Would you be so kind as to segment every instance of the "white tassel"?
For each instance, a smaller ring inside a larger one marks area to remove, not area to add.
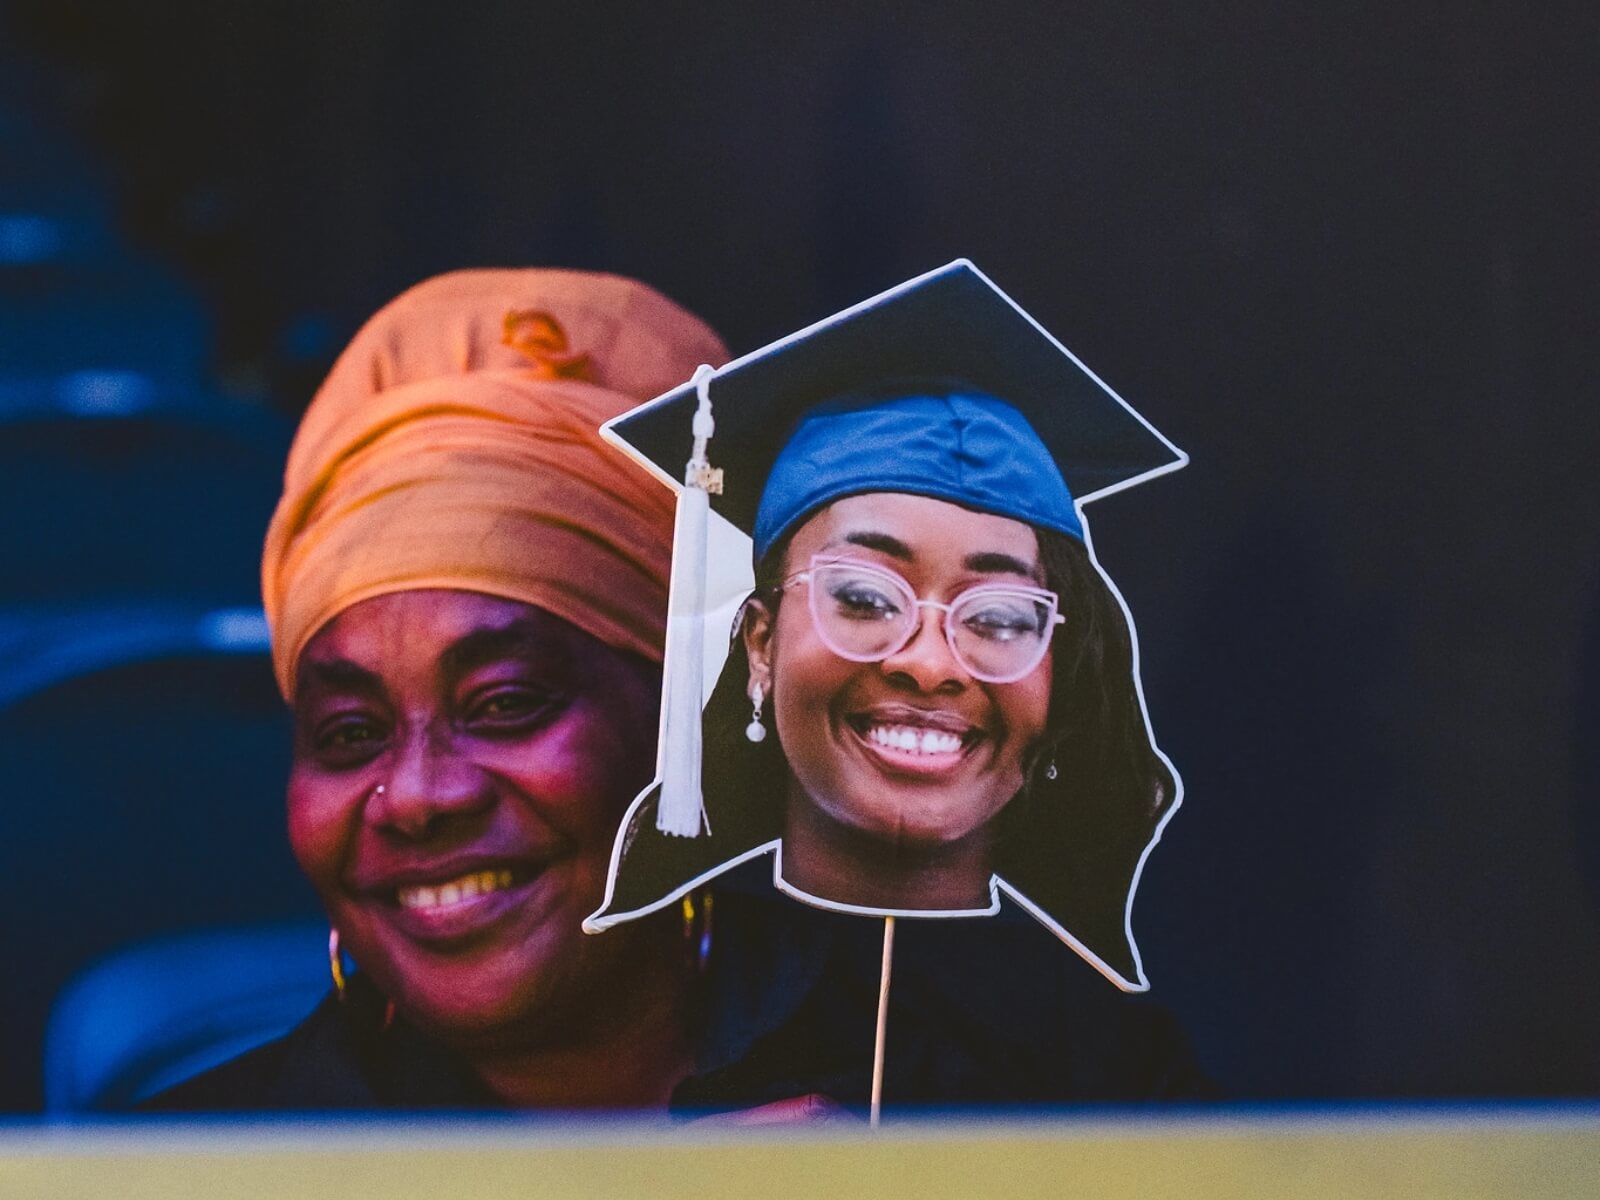
[[[702,752],[701,721],[703,686],[709,493],[721,491],[721,471],[710,468],[705,454],[714,429],[708,386],[713,369],[702,364],[694,375],[699,401],[693,421],[693,450],[685,472],[685,486],[677,502],[665,661],[665,687],[661,767],[662,785],[657,811],[657,829],[672,836],[693,837],[709,831],[704,811],[701,777]]]

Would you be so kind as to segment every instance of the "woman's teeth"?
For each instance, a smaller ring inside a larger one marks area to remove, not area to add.
[[[398,891],[398,900],[401,906],[410,909],[434,909],[452,906],[511,886],[513,876],[509,869],[475,872],[436,886],[401,887]]]
[[[963,740],[957,735],[948,731],[899,726],[873,725],[868,730],[868,736],[871,741],[886,748],[925,754],[946,754],[959,752]]]

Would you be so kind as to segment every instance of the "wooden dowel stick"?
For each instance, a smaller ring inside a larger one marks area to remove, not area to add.
[[[889,992],[891,975],[895,923],[894,916],[885,916],[884,921],[884,935],[873,1066],[869,1123],[870,1128],[877,1128],[880,1123]]]

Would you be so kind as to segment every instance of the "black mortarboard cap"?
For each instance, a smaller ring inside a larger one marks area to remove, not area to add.
[[[845,397],[868,406],[893,396],[925,396],[933,380],[940,392],[996,398],[1015,408],[1031,426],[1066,486],[1065,506],[1086,501],[1180,467],[1188,459],[972,264],[959,259],[753,352],[716,371],[706,384],[716,423],[707,458],[724,472],[723,492],[712,497],[712,509],[756,538],[758,558],[776,533],[772,503],[757,521],[769,475],[809,410]],[[807,461],[803,487],[779,499],[776,508],[819,504],[851,492],[886,490],[921,491],[965,503],[967,497],[946,487],[906,485],[906,442],[881,421],[859,438],[848,424],[833,426],[826,441],[836,448],[826,462]],[[691,453],[698,388],[691,382],[608,423],[606,433],[677,486]],[[1013,510],[985,496],[1043,496],[1050,486],[1036,467],[1042,456],[1024,453],[989,477],[972,506],[1075,532],[1076,517],[1043,521],[1032,508]],[[965,414],[952,411],[941,458],[930,457],[922,470],[928,478],[952,479]],[[803,512],[779,512],[776,524],[788,529]],[[918,433],[927,433],[926,418],[918,416]]]

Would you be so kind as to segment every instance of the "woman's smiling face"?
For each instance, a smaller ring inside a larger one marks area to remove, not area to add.
[[[622,812],[649,776],[654,762],[659,673],[531,605],[468,592],[425,589],[382,596],[351,606],[319,631],[302,654],[294,703],[296,735],[288,804],[291,843],[348,949],[384,993],[416,1021],[445,1035],[487,1035],[520,1021],[581,1020],[582,1003],[618,971],[630,951],[631,935],[586,938],[579,923],[601,900],[612,840]]]
[[[775,620],[766,606],[755,604],[745,634],[753,681],[764,686],[779,738],[799,790],[824,817],[850,831],[913,853],[959,842],[983,831],[1023,784],[1025,755],[1043,734],[1049,706],[1051,655],[1020,680],[999,685],[975,680],[956,660],[945,637],[942,611],[922,608],[920,626],[906,646],[879,662],[852,662],[831,651],[815,629],[804,588],[798,584],[778,605]],[[1042,585],[1037,537],[1027,524],[935,499],[900,493],[872,493],[840,499],[810,518],[793,534],[786,554],[785,577],[804,570],[814,555],[847,558],[883,567],[903,577],[919,598],[947,603],[976,584]]]

